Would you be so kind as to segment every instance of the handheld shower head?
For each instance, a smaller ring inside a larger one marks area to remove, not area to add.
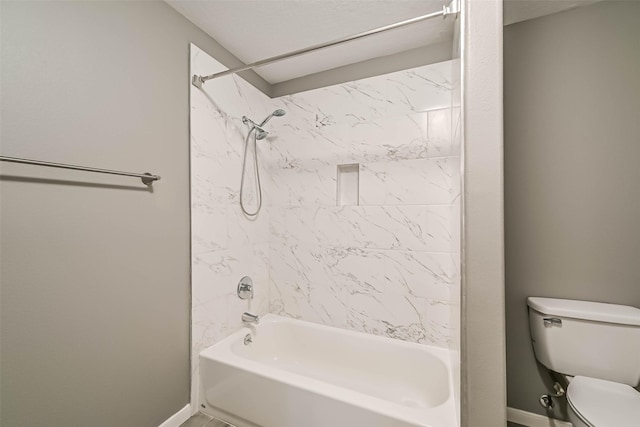
[[[269,133],[262,128],[272,117],[280,117],[286,114],[285,110],[277,109],[270,114],[262,123],[258,125],[246,116],[242,116],[242,122],[250,128],[245,139],[245,146],[240,187],[240,195],[239,200],[242,211],[248,216],[253,217],[259,213],[262,205],[262,194],[258,163],[258,155],[256,141],[266,139]],[[244,204],[243,191],[244,193],[245,170],[247,162],[247,154],[249,146],[249,142],[251,135],[254,130],[254,145],[253,156],[257,189],[257,206],[256,210],[252,212],[248,211]]]
[[[286,114],[285,110],[278,109],[273,112],[259,124],[257,124],[250,119],[246,116],[242,116],[242,122],[250,128],[249,134],[254,130],[256,131],[256,140],[263,140],[268,136],[268,132],[261,128],[273,117],[280,117]]]
[[[286,113],[286,111],[281,109],[278,109],[273,112],[266,118],[264,120],[259,126],[260,127],[264,125],[273,117],[280,117],[285,115]]]

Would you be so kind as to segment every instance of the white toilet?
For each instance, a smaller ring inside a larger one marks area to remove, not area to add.
[[[547,368],[567,377],[569,384],[567,391],[570,419],[575,427],[640,427],[640,393],[633,388],[640,383],[640,309],[628,306],[572,300],[530,297],[526,300],[529,307],[529,318],[531,337],[536,358]]]

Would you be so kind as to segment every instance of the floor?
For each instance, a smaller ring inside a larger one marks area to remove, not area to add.
[[[193,416],[179,427],[232,427],[231,425],[213,418],[207,415],[200,413]]]
[[[235,427],[231,425],[224,422],[220,421],[201,413],[197,413],[179,427]],[[524,427],[519,424],[508,422],[507,425],[509,427]]]

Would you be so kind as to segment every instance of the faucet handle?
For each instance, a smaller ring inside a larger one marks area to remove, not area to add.
[[[252,279],[248,276],[243,276],[237,286],[237,294],[240,299],[244,300],[249,299],[253,299],[254,294],[253,285]]]

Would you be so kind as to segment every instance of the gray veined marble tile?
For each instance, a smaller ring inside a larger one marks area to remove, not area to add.
[[[427,341],[432,344],[439,346],[445,347],[450,344],[452,333],[450,318],[451,318],[451,307],[449,302],[445,301],[427,300],[425,332],[427,333]]]
[[[351,222],[357,226],[357,230],[362,232],[362,236],[354,236],[354,241],[358,242],[363,241],[366,247],[382,249],[413,250],[420,251],[447,252],[451,251],[451,208],[446,206],[396,205],[394,206],[359,206],[362,219],[357,219]]]
[[[289,317],[336,327],[344,327],[346,323],[346,304],[344,291],[329,283],[316,284],[285,282],[277,282],[272,280],[271,287],[270,312]]]
[[[355,163],[389,161],[422,158],[427,157],[427,117],[425,112],[416,114],[386,117],[375,120],[366,121],[351,125],[341,123],[321,131],[319,135],[334,143],[337,147],[332,153],[334,162],[341,163]]]
[[[308,305],[309,297],[308,283],[292,282],[286,282],[281,279],[275,279],[271,276],[270,281],[270,289],[269,312],[280,315],[298,319],[302,319],[305,311],[304,306]]]
[[[425,307],[426,301],[419,299],[413,299],[401,294],[390,293],[383,296],[368,294],[361,294],[349,295],[348,301],[349,307],[347,318],[348,327],[358,331],[395,338],[418,343],[424,343],[427,337],[425,326],[426,321],[424,317],[426,313]]]
[[[192,353],[197,358],[198,353],[230,333],[229,314],[227,304],[228,296],[222,296],[201,302],[194,303],[192,310]]]
[[[255,277],[268,277],[268,245],[264,243],[245,247],[198,254],[193,257],[192,275],[193,301],[202,301],[225,295],[235,295],[238,280],[243,276],[247,275]]]
[[[370,79],[356,81],[301,93],[296,96],[297,102],[307,105],[306,109],[314,111],[315,115],[314,127],[318,128],[346,122],[352,124],[360,121],[364,121],[384,115],[388,105],[385,86],[376,83]]]
[[[364,293],[372,293],[384,295],[386,293],[384,287],[386,283],[384,279],[385,275],[384,265],[385,263],[385,255],[383,251],[365,249],[354,247],[326,247],[321,250],[321,261],[328,281],[337,287],[344,290],[349,294]]]
[[[231,279],[240,267],[239,251],[221,250],[194,255],[192,262],[192,289],[194,300],[204,300],[230,294],[235,290]]]
[[[331,133],[323,132],[313,129],[303,129],[291,128],[287,122],[283,126],[283,130],[279,132],[276,139],[270,141],[268,157],[266,159],[270,169],[310,169],[305,164],[310,162],[330,164],[334,164],[348,152],[348,147],[343,144],[341,138],[336,138]]]
[[[196,255],[200,254],[224,249],[228,247],[228,230],[227,209],[226,205],[221,207],[211,204],[192,203],[192,209],[191,213],[192,221],[192,254]]]
[[[426,212],[425,243],[424,250],[430,252],[455,252],[455,239],[460,235],[455,233],[460,228],[459,221],[456,222],[455,210],[452,206],[429,206],[425,207]]]
[[[455,272],[452,255],[447,253],[441,253],[394,251],[387,251],[385,259],[385,280],[389,281],[389,286],[397,290],[403,290],[413,297],[418,297],[446,301],[450,300]]]
[[[459,146],[454,146],[452,142],[452,112],[450,108],[428,111],[428,145],[429,157],[459,156],[460,152]]]
[[[335,165],[328,165],[317,162],[311,162],[306,164],[304,169],[285,169],[277,171],[274,180],[278,180],[278,191],[283,192],[287,196],[277,198],[288,201],[289,206],[321,205],[326,206],[335,206],[336,202],[336,180],[337,171]]]
[[[313,269],[314,265],[316,264],[311,251],[298,245],[290,243],[286,240],[272,239],[269,246],[270,277],[273,283],[295,283],[296,287],[307,286],[318,277],[318,272]]]
[[[286,209],[279,209],[271,222],[271,233],[295,243],[307,245],[314,245],[384,249],[412,250],[436,252],[452,252],[452,208],[447,206],[396,205],[394,206],[303,206]]]
[[[426,159],[362,164],[360,170],[360,205],[409,205],[413,204],[426,205],[450,205],[455,197],[453,190],[453,180],[457,173],[452,167],[449,158],[440,158],[436,159]]]
[[[395,112],[399,114],[404,114],[412,112],[426,111],[450,107],[451,103],[452,84],[451,79],[451,61],[447,61],[387,75],[387,95],[389,102],[389,112]]]
[[[309,314],[309,320],[315,321],[332,326],[345,328],[346,324],[347,308],[346,291],[339,283],[329,282],[324,283],[314,283],[309,286],[309,309],[312,311]],[[312,320],[311,316],[315,316],[317,320]]]
[[[448,109],[434,112],[434,128],[441,133],[433,132],[431,139],[428,134],[429,112],[421,112],[404,115],[393,116],[351,124],[339,122],[332,126],[319,129],[294,129],[284,124],[285,129],[271,144],[269,162],[271,168],[294,169],[304,169],[307,162],[321,162],[332,165],[351,163],[358,163],[405,160],[451,155],[450,140],[443,133],[445,124],[440,116],[445,115]]]
[[[233,249],[234,248],[248,247],[262,243],[267,243],[269,238],[269,209],[263,209],[256,215],[252,217],[245,215],[238,204],[227,207],[227,216],[226,220],[227,228],[227,248]]]

